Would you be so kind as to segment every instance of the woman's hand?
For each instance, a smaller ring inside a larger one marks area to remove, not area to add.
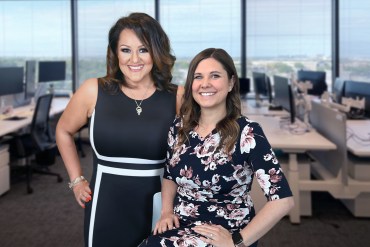
[[[91,201],[92,197],[91,196],[91,190],[87,181],[82,181],[74,186],[73,189],[73,190],[76,200],[81,207],[84,208],[85,208],[85,203]]]
[[[210,244],[217,247],[234,247],[234,243],[233,242],[232,237],[229,231],[223,227],[219,225],[213,225],[205,224],[203,225],[199,225],[192,228],[195,232],[202,235],[200,238],[203,242]]]
[[[153,235],[156,235],[158,233],[163,233],[168,230],[175,229],[173,228],[177,228],[180,226],[178,217],[171,212],[172,213],[166,213],[161,215],[161,217],[157,223],[156,224],[153,233]]]

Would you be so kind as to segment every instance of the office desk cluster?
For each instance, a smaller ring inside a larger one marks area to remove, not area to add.
[[[5,120],[10,116],[6,115],[0,115],[0,137],[19,131],[24,128],[25,128],[31,124],[35,105],[28,105],[13,109],[12,115],[20,117],[20,119],[16,120]],[[10,175],[9,160],[8,145],[0,143],[0,195],[4,193],[10,189]],[[51,117],[64,111],[65,108],[69,101],[69,98],[53,98],[52,105],[50,111],[50,115]]]
[[[281,150],[289,158],[278,158],[290,184],[294,196],[295,206],[289,215],[291,223],[300,223],[300,216],[308,216],[312,215],[311,206],[311,191],[326,191],[330,193],[336,198],[341,200],[355,216],[370,217],[370,171],[370,162],[366,157],[370,157],[370,142],[366,145],[361,144],[353,138],[347,138],[346,131],[349,127],[358,136],[370,138],[370,120],[346,120],[345,115],[339,114],[335,110],[322,108],[319,104],[313,105],[312,120],[314,128],[307,132],[294,134],[286,128],[282,128],[281,117],[288,116],[287,112],[268,111],[266,107],[256,109],[252,103],[243,102],[242,107],[242,113],[254,121],[260,123],[270,143],[274,150]],[[258,184],[253,184],[252,195],[255,201],[257,212],[266,201],[259,188]],[[357,159],[347,157],[347,151],[361,157]],[[311,174],[317,176],[318,180],[311,180]],[[305,158],[303,154],[308,154],[309,158]],[[303,124],[298,119],[298,124]]]

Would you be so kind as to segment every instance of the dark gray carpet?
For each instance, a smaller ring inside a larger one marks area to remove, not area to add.
[[[72,193],[67,186],[68,179],[64,166],[58,156],[57,163],[50,168],[63,174],[64,182],[58,184],[55,177],[35,174],[33,178],[34,194],[26,194],[26,189],[24,181],[13,182],[10,191],[0,197],[0,247],[41,247],[83,247],[83,211],[76,203]],[[270,247],[278,246],[317,247],[324,247],[333,246],[337,247],[352,246],[361,247],[370,246],[370,218],[354,218],[341,203],[326,193],[313,193],[313,217],[303,217],[300,225],[292,225],[286,217],[262,239],[259,246]],[[82,160],[84,173],[88,178],[91,173],[91,151],[85,146],[84,148],[88,156]]]

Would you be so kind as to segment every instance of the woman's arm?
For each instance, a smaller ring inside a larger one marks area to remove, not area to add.
[[[253,166],[255,176],[268,201],[264,206],[244,229],[240,232],[243,238],[244,242],[247,246],[252,244],[259,239],[265,234],[284,216],[291,210],[294,205],[293,197],[286,178],[285,177],[276,157],[260,125],[256,123],[248,123],[249,129],[245,129],[242,135],[244,139],[242,143],[246,143],[250,139],[253,143],[253,138],[255,141],[255,145],[250,148],[250,161]],[[247,146],[241,145],[242,150],[246,150]]]
[[[174,215],[173,210],[173,204],[177,189],[177,184],[171,180],[164,178],[163,177],[162,186],[162,193],[161,191],[162,198],[162,202],[161,217],[159,221],[156,224],[153,234],[155,235],[158,233],[162,233],[166,231],[175,227],[179,227],[179,222],[178,217]]]
[[[85,81],[73,96],[70,101],[58,122],[56,130],[56,140],[58,148],[68,173],[71,182],[83,175],[78,154],[77,151],[74,140],[74,136],[81,127],[87,123],[88,118],[91,114],[95,106],[97,95],[97,79],[90,79]],[[91,191],[87,183],[84,181],[75,185],[73,189],[76,199],[80,206],[84,208],[84,202],[91,200]]]
[[[272,201],[268,201],[260,211],[256,215],[250,223],[242,230],[240,232],[243,238],[243,243],[247,246],[252,244],[259,239],[264,235],[283,217],[293,208],[294,204],[293,196],[284,198]]]

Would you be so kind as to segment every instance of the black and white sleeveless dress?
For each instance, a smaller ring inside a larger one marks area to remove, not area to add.
[[[176,94],[157,90],[147,99],[141,103],[142,112],[139,116],[136,111],[136,104],[134,100],[126,96],[123,92],[113,95],[106,92],[99,86],[96,106],[89,123],[89,130],[90,140],[93,151],[93,174],[89,184],[92,190],[92,200],[86,204],[85,215],[85,246],[92,247],[114,247],[118,246],[133,247],[137,245],[150,234],[152,222],[153,195],[161,190],[161,180],[166,154],[167,139],[169,128],[175,118],[176,110]]]

